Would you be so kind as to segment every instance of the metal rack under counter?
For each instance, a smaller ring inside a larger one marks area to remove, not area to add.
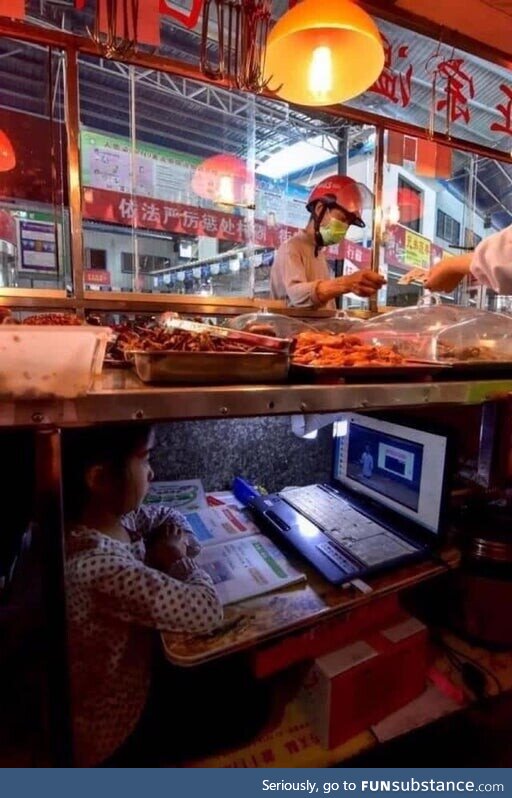
[[[0,399],[0,427],[65,427],[137,420],[160,420],[239,417],[265,415],[330,412],[414,407],[432,405],[477,404],[512,394],[512,379],[477,379],[462,381],[310,385],[298,384],[151,387],[143,383],[129,370],[106,369],[95,381],[93,388],[87,396],[71,400],[55,399],[42,400]]]

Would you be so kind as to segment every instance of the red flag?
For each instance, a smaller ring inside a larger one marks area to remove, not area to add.
[[[139,6],[137,25],[137,42],[152,45],[158,47],[160,43],[160,29],[159,0],[145,0]],[[117,4],[116,31],[119,38],[125,37],[129,39],[134,38],[133,6],[131,2]],[[108,33],[107,14],[107,5],[106,0],[96,0],[99,4],[99,28],[102,33]],[[126,8],[127,19],[124,18],[124,8]]]
[[[418,139],[417,142],[416,169],[417,176],[436,177],[436,164],[437,146],[435,142],[424,139]]]
[[[452,175],[452,149],[446,146],[437,144],[436,163],[436,177],[442,179],[449,179]]]
[[[388,164],[393,164],[401,166],[403,165],[404,155],[404,137],[401,133],[390,130],[388,131],[387,148],[387,160]]]
[[[25,0],[0,0],[0,15],[14,19],[24,19],[25,15]]]
[[[404,140],[404,160],[412,161],[416,161],[416,139],[405,135]]]

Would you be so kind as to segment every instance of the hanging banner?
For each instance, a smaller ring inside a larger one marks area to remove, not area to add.
[[[82,185],[97,190],[105,190],[148,198],[192,207],[197,210],[198,206],[235,217],[245,212],[242,207],[233,207],[227,211],[224,206],[197,196],[192,187],[197,168],[204,162],[202,158],[138,141],[133,153],[129,139],[114,135],[109,135],[90,130],[82,130],[80,140]],[[256,217],[264,220],[269,229],[283,225],[298,229],[306,225],[308,216],[305,206],[307,201],[308,189],[275,182],[256,176]],[[276,229],[275,240],[280,241],[279,230]]]
[[[179,233],[191,236],[206,236],[241,243],[252,242],[256,245],[277,248],[298,230],[286,225],[275,225],[269,228],[264,221],[256,220],[250,235],[247,218],[209,209],[140,196],[135,200],[128,194],[121,194],[114,191],[86,188],[83,192],[83,214],[84,218],[171,233]]]

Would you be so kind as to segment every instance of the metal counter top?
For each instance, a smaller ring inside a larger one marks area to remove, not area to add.
[[[159,421],[185,419],[218,418],[301,413],[330,413],[348,410],[365,410],[433,405],[476,404],[512,393],[512,379],[484,379],[457,381],[400,383],[323,385],[299,384],[243,385],[151,387],[141,382],[131,370],[106,369],[96,380],[90,393],[86,396],[70,400],[56,399],[40,400],[0,399],[0,427],[84,426],[101,423],[141,420]]]

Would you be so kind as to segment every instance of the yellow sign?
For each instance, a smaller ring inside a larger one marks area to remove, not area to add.
[[[431,241],[420,235],[407,229],[405,233],[404,260],[406,265],[410,267],[417,267],[429,270],[431,261]]]

